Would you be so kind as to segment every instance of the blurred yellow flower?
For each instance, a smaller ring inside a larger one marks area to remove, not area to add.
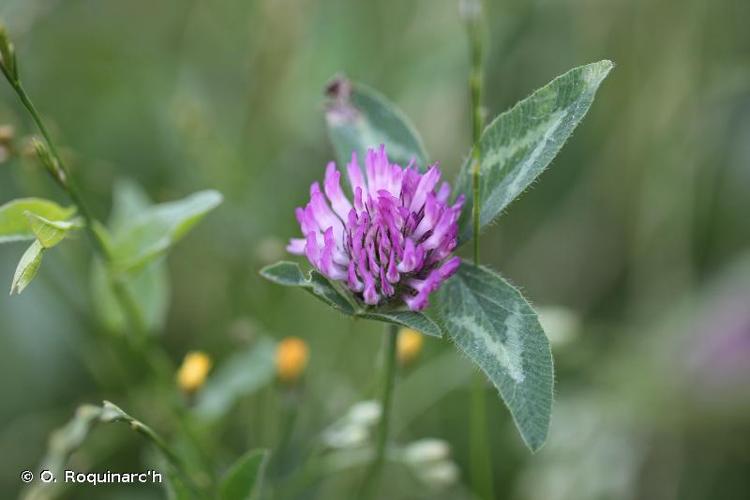
[[[307,365],[309,354],[309,349],[305,341],[297,337],[285,337],[278,345],[276,352],[276,364],[277,376],[282,382],[289,383],[293,383],[297,381],[304,371]]]
[[[397,347],[397,353],[399,361],[402,365],[407,365],[413,362],[419,355],[422,349],[423,343],[423,335],[420,333],[414,330],[406,328],[401,328],[399,333]]]
[[[179,369],[176,376],[179,387],[184,391],[190,393],[195,392],[203,385],[212,365],[212,360],[207,354],[201,351],[193,351],[186,354],[182,364]]]

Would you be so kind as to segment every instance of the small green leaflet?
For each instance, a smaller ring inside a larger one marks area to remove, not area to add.
[[[29,212],[51,222],[66,221],[75,214],[75,208],[71,207],[65,208],[52,201],[39,198],[23,198],[14,200],[0,206],[0,243],[31,240],[37,238],[25,213]]]
[[[394,324],[415,330],[432,337],[442,337],[442,333],[438,325],[426,315],[418,311],[404,310],[379,310],[362,310],[355,315],[358,317]]]
[[[28,219],[32,231],[42,246],[46,249],[52,248],[58,244],[68,235],[69,231],[83,227],[81,221],[77,219],[56,221],[49,220],[30,211],[26,211],[25,215]]]
[[[45,248],[38,240],[35,240],[22,256],[16,269],[11,286],[10,294],[20,294],[29,285],[36,275],[41,265],[43,255]]]
[[[76,220],[69,220],[75,213],[75,208],[65,208],[51,201],[38,198],[24,198],[17,199],[0,206],[0,243],[31,240],[35,240],[22,256],[17,266],[11,286],[11,294],[20,294],[31,282],[35,277],[41,265],[44,250],[54,246],[64,239],[70,230],[80,228],[80,223]]]
[[[546,440],[550,420],[553,390],[553,363],[549,343],[534,311],[518,290],[493,271],[486,268],[463,262],[456,275],[445,283],[437,293],[434,302],[436,311],[457,347],[479,366],[499,391],[502,398],[508,407],[525,442],[532,451],[538,450]]]
[[[240,457],[237,461],[229,470],[221,482],[219,490],[219,496],[220,500],[254,500],[258,498],[266,465],[267,463],[269,454],[267,450],[253,450]]]
[[[481,160],[480,165],[480,226],[484,227],[494,219],[540,175],[554,158],[587,112],[594,99],[597,89],[613,67],[612,62],[606,60],[574,68],[554,80],[494,119],[485,129],[480,139]],[[466,199],[459,223],[460,230],[459,241],[465,242],[472,238],[471,214],[473,203],[470,157],[460,170],[454,192],[464,194]]]
[[[294,286],[303,288],[317,298],[335,309],[347,315],[389,323],[413,329],[430,336],[441,337],[442,333],[438,325],[428,317],[420,312],[404,310],[390,310],[386,308],[366,309],[359,304],[347,292],[341,291],[319,272],[313,269],[305,275],[297,263],[282,261],[263,268],[260,273],[263,277],[275,283],[285,286]]]
[[[344,77],[337,77],[327,87],[328,104],[326,111],[326,119],[330,138],[335,150],[340,167],[345,166],[351,159],[353,150],[357,152],[360,165],[364,165],[364,156],[368,148],[377,148],[382,144],[386,144],[390,160],[405,167],[411,161],[415,159],[420,169],[427,169],[427,155],[419,134],[403,112],[379,93],[363,85],[354,83]]]
[[[330,306],[345,314],[350,315],[354,315],[354,309],[352,305],[322,274],[315,270],[312,270],[305,276],[298,264],[287,261],[282,261],[261,269],[260,274],[265,278],[275,283],[285,286],[293,286],[302,287],[307,291]]]

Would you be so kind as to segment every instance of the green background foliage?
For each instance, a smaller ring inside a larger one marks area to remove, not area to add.
[[[750,65],[749,4],[734,0],[607,0],[598,2],[487,1],[486,102],[490,119],[573,66],[607,58],[618,64],[582,124],[549,169],[482,238],[482,261],[520,286],[534,305],[546,309],[556,368],[555,404],[548,444],[534,456],[527,452],[507,411],[487,384],[496,491],[508,499],[747,498],[750,400],[747,305],[750,301],[750,150]],[[338,71],[379,91],[402,108],[420,132],[428,152],[453,179],[469,149],[468,49],[455,2],[446,0],[355,2],[343,0],[92,2],[80,0],[2,0],[0,13],[12,33],[26,85],[49,124],[97,217],[108,220],[115,182],[125,177],[142,185],[155,204],[175,200],[202,189],[218,189],[226,200],[174,248],[167,263],[171,298],[160,339],[175,363],[190,349],[205,349],[219,366],[264,345],[266,337],[299,336],[310,342],[311,359],[292,445],[304,444],[343,414],[352,402],[374,396],[381,326],[335,313],[308,294],[265,282],[256,271],[284,257],[284,239],[299,232],[292,213],[335,154],[326,135],[323,88]],[[0,497],[14,497],[20,488],[19,471],[35,467],[46,453],[48,435],[68,422],[80,404],[112,400],[169,438],[175,433],[166,410],[152,403],[149,374],[135,357],[130,364],[115,356],[95,315],[89,283],[90,249],[79,231],[46,254],[38,277],[21,296],[0,299]],[[438,435],[450,441],[463,479],[468,477],[467,413],[472,365],[445,342],[429,339],[417,365],[398,374],[394,418],[398,442]],[[275,447],[283,405],[274,385],[266,385],[234,402],[231,415],[206,424],[211,453],[225,472],[249,449]],[[24,152],[24,138],[33,129],[5,85],[0,90],[0,123],[16,127],[12,159],[0,165],[0,203],[26,195],[52,199],[67,207],[68,202]],[[149,447],[125,426],[100,426],[71,458],[72,467],[138,471],[155,462]],[[389,498],[413,498],[425,493],[411,476],[395,469],[385,485]],[[0,247],[0,282],[9,283],[28,241]],[[338,473],[318,486],[322,498],[338,498],[353,485],[349,475]],[[128,488],[99,487],[98,499],[134,498]],[[430,495],[430,498],[470,498],[464,487]],[[162,498],[160,488],[139,490],[138,498]]]

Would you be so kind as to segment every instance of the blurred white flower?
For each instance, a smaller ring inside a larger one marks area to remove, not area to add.
[[[450,455],[450,446],[446,441],[435,438],[426,438],[411,443],[406,446],[403,451],[404,460],[411,465],[416,466],[426,463],[439,461],[447,459]]]
[[[458,466],[450,460],[444,460],[419,469],[417,473],[418,477],[428,486],[435,489],[442,489],[455,484],[458,480],[460,474]]]
[[[582,395],[561,397],[556,401],[555,418],[544,451],[528,463],[518,482],[519,489],[514,497],[520,500],[600,500],[628,500],[634,498],[645,449],[639,435],[633,432],[630,423],[633,417],[625,410],[609,405],[607,396]]]
[[[368,429],[364,426],[351,423],[346,423],[342,425],[336,425],[324,431],[322,438],[324,442],[329,448],[340,449],[359,447],[367,441],[369,437]]]
[[[357,403],[348,409],[342,418],[337,421],[329,427],[323,433],[322,438],[327,447],[339,449],[359,447],[367,442],[370,437],[370,430],[380,419],[382,411],[380,403],[376,401],[369,400]]]
[[[568,308],[561,306],[542,306],[537,308],[540,322],[550,342],[554,346],[562,346],[574,340],[578,333],[580,328],[580,318],[575,312]]]
[[[369,427],[375,425],[380,419],[382,412],[382,408],[379,402],[372,400],[360,402],[350,408],[345,418],[351,423],[354,424]]]

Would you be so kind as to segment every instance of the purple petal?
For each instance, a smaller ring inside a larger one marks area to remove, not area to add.
[[[451,191],[450,185],[446,182],[443,182],[436,196],[437,201],[442,204],[446,203],[450,195]]]
[[[297,255],[305,255],[305,248],[307,241],[303,238],[291,238],[286,248],[287,252]]]
[[[350,184],[352,189],[352,193],[356,192],[358,188],[362,190],[363,194],[366,190],[367,186],[363,177],[362,172],[357,159],[356,151],[352,153],[352,157],[351,161],[347,166],[347,171]]]
[[[419,212],[422,208],[427,198],[428,194],[432,192],[439,179],[441,174],[437,166],[432,166],[422,177],[417,186],[413,197],[409,206],[410,211],[415,212]]]
[[[335,167],[334,163],[330,162],[327,167],[324,184],[325,193],[329,200],[334,211],[342,221],[346,221],[348,214],[352,207],[351,204],[342,191],[340,184],[340,173]]]
[[[311,186],[311,200],[309,206],[311,209],[310,213],[318,225],[321,231],[325,231],[329,228],[333,228],[333,233],[338,243],[343,247],[343,225],[341,220],[333,212],[326,201],[317,182]]]

